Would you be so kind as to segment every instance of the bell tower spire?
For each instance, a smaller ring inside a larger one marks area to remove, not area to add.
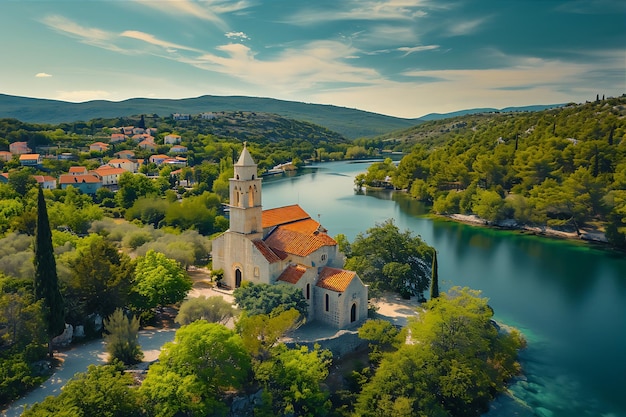
[[[238,160],[234,166],[234,177],[229,180],[230,188],[230,231],[247,235],[254,235],[250,238],[255,238],[257,233],[259,238],[262,237],[262,210],[261,187],[261,180],[258,176],[257,169],[257,165],[247,149],[247,142],[244,142],[244,146]]]

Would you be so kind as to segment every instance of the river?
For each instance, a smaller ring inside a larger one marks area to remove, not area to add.
[[[520,354],[525,374],[511,386],[511,396],[500,398],[488,416],[540,416],[565,417],[600,416],[611,417],[626,416],[626,261],[625,256],[580,243],[519,234],[515,232],[488,229],[425,217],[427,210],[423,205],[401,193],[381,192],[358,194],[353,191],[354,175],[367,169],[367,163],[334,162],[322,164],[303,175],[265,179],[263,185],[263,206],[268,208],[297,203],[313,217],[319,220],[332,236],[343,233],[352,241],[358,233],[392,217],[401,230],[407,229],[437,249],[441,290],[457,285],[480,289],[494,309],[497,320],[520,329],[528,341],[528,347]]]

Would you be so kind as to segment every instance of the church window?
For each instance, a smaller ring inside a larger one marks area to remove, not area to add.
[[[242,273],[240,269],[238,267],[235,272],[235,288],[239,288],[241,286],[242,278]]]
[[[329,310],[329,294],[325,294],[325,311],[328,312]]]
[[[357,316],[356,303],[353,303],[351,309],[350,316],[350,320],[351,322],[355,322],[357,318]]]
[[[309,300],[310,298],[310,283],[307,283],[306,288],[306,299]]]
[[[253,207],[254,205],[254,192],[252,186],[249,186],[247,194],[248,201],[247,202],[247,207]]]
[[[259,277],[260,273],[259,267],[257,266],[255,266],[254,269],[254,275],[255,277]]]

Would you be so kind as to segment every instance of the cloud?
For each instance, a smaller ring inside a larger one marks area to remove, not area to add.
[[[94,100],[101,100],[108,99],[112,95],[110,92],[101,90],[78,90],[74,91],[58,91],[55,99],[63,101],[76,102],[82,102]]]
[[[342,21],[357,20],[370,21],[393,20],[403,20],[408,21],[428,15],[423,9],[426,8],[435,7],[430,1],[418,0],[345,0],[340,2],[335,2],[336,9],[318,9],[310,8],[301,10],[287,18],[287,23],[298,25],[310,25],[320,23],[326,23],[330,21]],[[344,9],[339,9],[342,5]]]
[[[191,16],[196,18],[214,23],[219,28],[224,31],[228,30],[228,24],[219,16],[222,14],[231,13],[249,8],[253,4],[249,1],[243,0],[238,1],[220,0],[208,0],[200,2],[189,0],[172,0],[168,1],[152,0],[136,0],[143,5],[160,11],[168,15],[175,14],[185,16]]]
[[[90,27],[83,26],[71,20],[59,15],[50,15],[43,18],[42,21],[45,25],[58,32],[72,37],[77,39],[82,43],[116,52],[127,52],[112,43],[116,36],[114,33]]]
[[[52,75],[44,72],[42,72],[35,74],[35,77],[38,78],[47,78],[52,77]]]
[[[401,52],[405,52],[404,56],[403,57],[413,53],[437,49],[439,48],[439,45],[418,45],[420,46],[410,47],[401,47],[396,49]]]
[[[243,32],[228,32],[224,34],[226,35],[225,36],[230,39],[246,40],[250,40],[250,37],[248,36]]]
[[[158,46],[163,48],[170,52],[174,52],[177,50],[184,50],[198,52],[200,53],[203,52],[195,48],[188,47],[183,45],[173,43],[156,38],[155,36],[144,32],[136,31],[125,31],[120,34],[121,37],[125,37],[142,41],[148,43],[152,45]]]
[[[448,35],[453,36],[461,36],[468,35],[474,33],[479,30],[480,26],[490,19],[490,17],[484,17],[480,18],[458,22],[454,22],[448,25],[447,29]]]

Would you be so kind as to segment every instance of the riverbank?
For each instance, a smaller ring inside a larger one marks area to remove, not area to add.
[[[534,226],[518,223],[513,219],[507,219],[497,222],[490,222],[476,215],[451,214],[447,215],[434,215],[437,217],[444,218],[449,220],[471,225],[508,230],[516,230],[522,233],[530,234],[552,238],[584,241],[603,245],[607,245],[608,241],[603,231],[599,229],[589,227],[581,228],[579,233],[572,231],[564,231],[548,227]]]

